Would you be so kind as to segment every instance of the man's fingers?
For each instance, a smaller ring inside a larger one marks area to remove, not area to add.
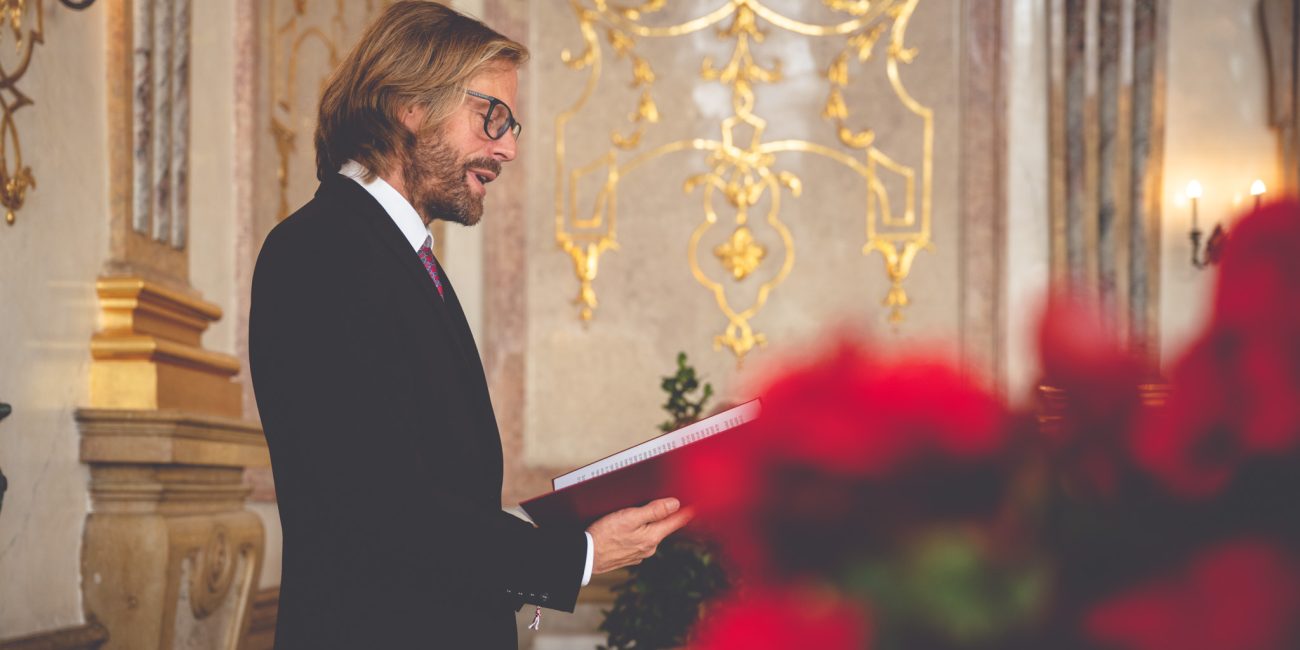
[[[642,507],[633,509],[633,513],[636,519],[639,524],[646,525],[666,518],[679,510],[680,506],[680,502],[674,498],[664,498],[653,501]]]
[[[685,525],[694,517],[695,512],[693,508],[681,509],[666,517],[647,525],[647,529],[651,534],[655,535],[656,539],[661,540]]]

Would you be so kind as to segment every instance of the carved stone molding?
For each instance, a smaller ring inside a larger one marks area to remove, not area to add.
[[[264,439],[257,425],[233,419],[156,410],[82,409],[76,414],[82,433],[81,460],[90,466],[92,511],[87,519],[82,560],[83,590],[87,609],[99,615],[111,633],[108,649],[237,648],[248,628],[249,613],[264,554],[264,534],[259,516],[243,509],[250,489],[242,480],[245,468],[270,465]]]

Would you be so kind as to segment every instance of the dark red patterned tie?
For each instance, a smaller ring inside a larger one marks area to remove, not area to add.
[[[432,240],[430,235],[425,241],[418,251],[418,254],[439,293],[440,298],[444,297],[443,288],[437,268],[434,259],[433,253],[431,248]]]

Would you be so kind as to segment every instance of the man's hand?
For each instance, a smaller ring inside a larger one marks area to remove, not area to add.
[[[593,574],[600,574],[627,566],[638,564],[655,553],[661,540],[687,523],[694,516],[691,509],[680,509],[680,502],[674,498],[664,498],[651,502],[643,507],[623,509],[612,513],[593,523],[587,530],[593,540]]]

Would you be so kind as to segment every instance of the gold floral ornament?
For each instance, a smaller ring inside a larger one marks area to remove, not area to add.
[[[0,204],[6,209],[5,220],[10,226],[16,222],[16,212],[22,208],[28,190],[35,188],[36,183],[30,167],[24,165],[14,114],[19,109],[34,102],[15,86],[28,70],[35,46],[43,42],[43,4],[39,1],[34,2],[35,27],[28,31],[24,32],[24,17],[28,9],[28,0],[0,0],[0,38],[6,31],[12,33],[15,40],[14,46],[19,58],[19,64],[13,71],[7,70],[0,63]],[[12,167],[10,163],[11,149],[13,156]]]
[[[619,5],[607,0],[569,0],[585,46],[579,55],[565,49],[560,56],[569,69],[588,72],[586,82],[575,103],[556,117],[556,241],[572,260],[580,284],[577,302],[583,322],[591,321],[597,303],[594,285],[601,255],[618,248],[616,221],[619,184],[643,164],[660,157],[683,152],[703,153],[706,172],[689,176],[682,185],[688,194],[700,188],[704,218],[691,235],[686,253],[694,279],[713,295],[728,324],[714,339],[715,348],[728,348],[739,360],[767,339],[753,328],[753,320],[794,266],[794,241],[779,212],[784,195],[799,197],[804,185],[796,175],[776,167],[781,153],[813,154],[834,161],[861,177],[867,190],[865,254],[876,250],[884,255],[891,289],[886,299],[892,320],[899,320],[908,298],[901,285],[917,252],[929,247],[932,135],[931,111],[913,100],[901,83],[898,66],[912,61],[917,53],[903,45],[907,23],[920,0],[823,0],[822,4],[850,17],[834,24],[812,24],[785,16],[758,0],[728,0],[699,17],[671,25],[648,24],[644,19],[666,7],[666,0],[646,0],[638,4]],[[719,83],[731,91],[732,114],[721,121],[720,139],[694,138],[647,146],[652,127],[666,117],[653,100],[654,70],[637,49],[638,38],[668,39],[694,34],[712,27],[719,38],[734,45],[723,66],[704,56],[700,70],[700,79]],[[803,140],[765,141],[766,122],[755,110],[755,85],[781,83],[783,76],[779,59],[762,66],[755,57],[755,47],[764,43],[769,27],[812,38],[843,37],[844,45],[826,70],[829,94],[821,115],[833,123],[832,145]],[[880,150],[874,129],[851,126],[851,109],[845,97],[852,65],[872,62],[877,43],[889,36],[885,69],[898,101],[922,120],[919,171]],[[574,166],[566,162],[568,127],[590,101],[601,78],[603,39],[617,59],[630,62],[630,88],[639,94],[635,110],[626,118],[631,130],[610,133],[610,149]],[[734,304],[728,288],[747,281],[770,257],[779,261],[779,269],[759,285],[747,304]],[[718,205],[729,205],[733,227],[722,243],[701,250],[701,243],[719,222]],[[756,228],[768,229],[780,245],[769,248],[758,243]],[[580,180],[596,179],[594,196],[587,192],[579,199]],[[751,224],[750,213],[766,200],[766,215]],[[890,196],[890,188],[906,187],[905,197]]]
[[[737,281],[742,281],[757,269],[768,252],[765,247],[757,243],[748,227],[740,225],[727,241],[715,247],[714,252],[715,256],[719,258],[723,266],[733,277]]]
[[[837,136],[845,147],[867,151],[867,177],[869,188],[866,224],[867,241],[862,248],[865,255],[878,252],[883,256],[890,287],[882,304],[888,308],[890,322],[897,324],[904,320],[903,309],[911,303],[903,286],[917,254],[924,250],[932,250],[930,201],[932,182],[933,111],[917,102],[902,84],[898,65],[912,63],[918,55],[917,49],[905,47],[904,41],[908,23],[919,0],[906,0],[890,4],[855,0],[823,0],[833,9],[855,15],[864,15],[874,9],[884,11],[892,20],[854,33],[827,69],[826,76],[831,89],[821,116],[835,123]],[[887,50],[886,73],[892,88],[902,104],[922,121],[923,131],[921,147],[921,189],[917,191],[917,170],[899,162],[874,146],[876,137],[872,129],[855,130],[848,125],[850,112],[842,95],[849,83],[849,64],[855,59],[860,65],[872,59],[877,43],[886,34],[890,36]],[[893,174],[902,179],[906,188],[905,200],[901,214],[894,214],[887,192],[879,179],[881,173]]]

